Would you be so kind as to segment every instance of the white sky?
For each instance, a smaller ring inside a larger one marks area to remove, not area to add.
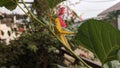
[[[119,2],[120,2],[120,0],[68,0],[69,3],[68,6],[75,11],[78,15],[82,15],[83,20],[84,19],[88,18],[95,17],[100,13],[110,7],[114,5]],[[18,13],[23,14],[23,12],[17,7],[15,10],[11,11],[8,10],[2,7],[1,9],[0,7],[0,11],[7,13]],[[28,1],[34,1],[32,0],[25,0]],[[77,3],[78,2],[80,3]]]
[[[120,2],[120,0],[81,0],[81,2],[80,3],[73,6],[69,6],[74,10],[75,10],[78,15],[82,15],[83,20],[84,19],[88,18],[95,17],[100,13],[110,7],[114,5],[119,2]],[[70,1],[74,1],[74,0],[70,0]],[[80,1],[78,0],[76,0],[76,1]]]

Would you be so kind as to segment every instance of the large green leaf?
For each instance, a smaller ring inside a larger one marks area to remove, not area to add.
[[[114,28],[109,24],[105,22],[97,20],[90,19],[92,20],[89,20],[85,22],[79,27],[78,32],[79,33],[77,33],[75,38],[77,43],[80,44],[91,51],[99,58],[103,65],[106,61],[107,62],[115,59],[117,58],[116,56],[118,48],[119,50],[120,44],[120,31]]]
[[[47,3],[50,8],[54,8],[57,4],[63,1],[66,1],[64,0],[46,0]]]
[[[18,2],[18,0],[14,1],[16,0],[0,0],[0,6],[2,7],[3,6],[10,10],[14,10],[16,8],[17,4],[16,2]]]

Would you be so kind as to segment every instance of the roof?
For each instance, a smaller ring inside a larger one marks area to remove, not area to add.
[[[98,15],[98,16],[105,15],[110,12],[118,10],[120,10],[120,2],[111,7],[105,10],[99,14]]]

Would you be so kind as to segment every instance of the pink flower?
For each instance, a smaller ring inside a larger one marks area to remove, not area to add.
[[[62,27],[66,28],[66,24],[60,16],[57,18],[59,18],[60,24]]]
[[[65,12],[65,8],[63,7],[61,7],[59,13],[58,11],[58,15],[63,15]]]

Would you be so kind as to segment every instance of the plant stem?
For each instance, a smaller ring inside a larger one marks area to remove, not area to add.
[[[75,59],[76,58],[84,64],[87,68],[92,68],[87,64],[79,57],[72,51],[74,50],[71,50],[71,49],[67,47],[67,45],[63,43],[61,39],[53,32],[51,28],[46,28],[58,39],[69,52],[73,55],[74,55]],[[42,25],[46,27],[46,24],[45,24],[36,17],[28,8],[23,0],[21,0],[23,4],[28,11],[32,17],[33,18]],[[26,12],[21,8],[19,9],[22,9],[25,13],[26,15]],[[19,6],[18,3],[17,5]],[[27,15],[28,15],[28,14],[27,13]]]
[[[74,55],[74,57],[83,63],[87,68],[92,68],[87,64],[79,57],[72,51],[74,50],[71,50],[71,49],[67,47],[67,45],[63,43],[61,39],[50,29],[48,30],[58,39],[69,52],[73,55]]]
[[[38,19],[28,8],[23,0],[21,0],[23,4],[28,11],[32,17],[33,18],[37,21],[44,26],[46,26],[43,22]]]
[[[24,9],[17,3],[18,7],[28,16],[30,17]]]

